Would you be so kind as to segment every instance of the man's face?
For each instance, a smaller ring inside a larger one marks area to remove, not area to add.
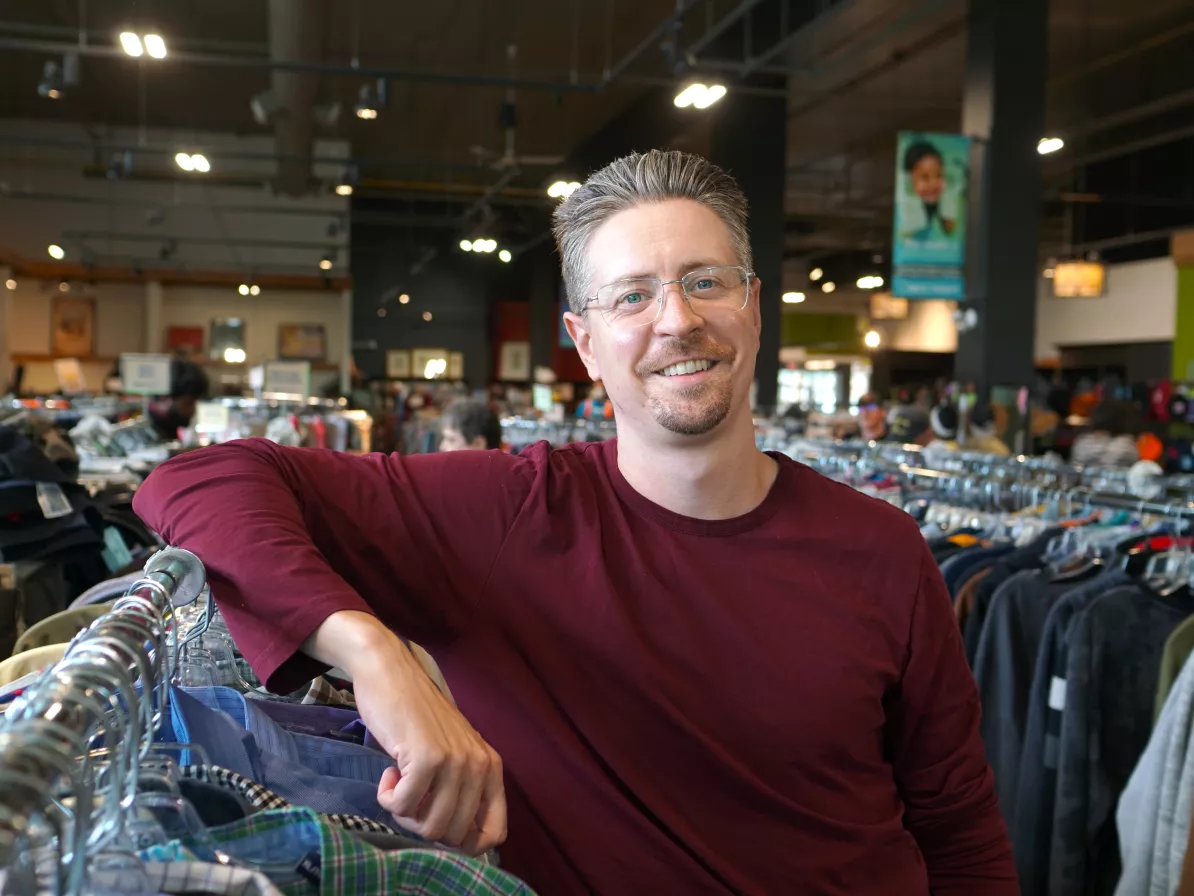
[[[175,412],[182,418],[188,421],[194,417],[197,407],[197,399],[193,396],[180,396],[172,399],[172,406]]]
[[[739,311],[693,307],[685,300],[679,283],[668,284],[663,311],[652,324],[630,328],[612,327],[594,305],[584,315],[566,314],[566,325],[591,378],[603,381],[620,424],[654,427],[685,436],[702,436],[715,430],[733,411],[749,411],[749,395],[759,343],[758,280],[751,279],[748,303]],[[653,277],[673,281],[698,268],[738,264],[727,227],[711,209],[693,200],[678,199],[636,206],[612,216],[592,236],[588,249],[590,280],[586,294],[593,295],[604,285],[632,277]],[[662,371],[682,361],[709,361],[712,365],[706,370],[665,377]]]
[[[916,163],[911,172],[911,179],[914,190],[924,202],[934,204],[940,201],[945,186],[944,173],[941,160],[935,156],[930,155],[922,158]]]
[[[451,427],[443,427],[438,451],[443,452],[448,452],[470,450],[485,450],[487,446],[484,437],[479,436],[469,442],[459,430]]]

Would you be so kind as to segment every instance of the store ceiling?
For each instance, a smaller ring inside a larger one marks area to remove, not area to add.
[[[660,27],[677,9],[677,0],[452,0],[438,4],[383,0],[274,0],[313,8],[318,18],[317,64],[347,68],[355,57],[363,68],[406,72],[388,80],[389,100],[375,121],[359,121],[352,113],[359,88],[373,79],[340,74],[319,77],[315,102],[342,104],[339,121],[315,136],[347,141],[361,168],[362,185],[405,197],[474,196],[501,178],[505,136],[498,121],[507,88],[478,81],[507,78],[557,85],[557,89],[517,89],[514,151],[519,170],[507,176],[501,199],[537,204],[559,161],[651,85],[667,82],[678,74]],[[965,0],[789,0],[789,10],[812,18],[754,74],[789,74],[788,253],[816,260],[847,251],[885,251],[889,238],[895,135],[898,129],[955,130],[960,119],[965,55]],[[7,118],[266,136],[271,130],[253,120],[249,101],[271,85],[270,71],[260,65],[215,64],[216,58],[260,60],[269,54],[271,4],[262,0],[210,0],[202,4],[114,0],[45,0],[6,5],[0,21],[0,115]],[[1074,217],[1056,194],[1075,189],[1074,159],[1147,142],[1194,125],[1194,32],[1187,0],[1051,0],[1048,129],[1067,137],[1067,151],[1046,160],[1046,186],[1052,193],[1044,240],[1059,241]],[[752,53],[774,41],[778,0],[678,0],[688,12],[677,43],[691,49],[713,25],[722,32],[695,54],[733,82],[746,20],[753,15]],[[82,9],[87,43],[111,48],[119,30],[159,30],[176,60],[168,64],[83,56],[79,84],[56,103],[37,96],[43,66],[55,45],[78,43]],[[585,90],[638,47],[642,50],[604,90]],[[183,62],[184,53],[205,57],[205,64]]]

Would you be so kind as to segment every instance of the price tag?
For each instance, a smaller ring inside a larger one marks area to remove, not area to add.
[[[37,500],[46,520],[61,518],[73,514],[73,509],[62,489],[57,483],[49,482],[38,482],[36,486]]]
[[[171,357],[166,355],[123,353],[120,357],[121,376],[123,381],[123,391],[130,394],[147,395],[169,395],[171,386]]]
[[[276,361],[265,364],[263,396],[278,399],[306,401],[310,393],[310,362],[288,362]]]
[[[218,433],[226,431],[230,426],[230,417],[229,408],[224,404],[213,402],[199,402],[196,407],[196,415],[194,427],[197,432],[204,433]]]

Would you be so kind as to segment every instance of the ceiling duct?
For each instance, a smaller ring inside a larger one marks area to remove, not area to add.
[[[274,128],[279,159],[276,186],[279,193],[297,196],[306,194],[311,189],[314,128],[314,109],[319,77],[315,72],[275,69],[272,73],[272,86],[269,116]],[[269,0],[269,45],[271,59],[276,62],[319,64],[323,15],[323,0]]]

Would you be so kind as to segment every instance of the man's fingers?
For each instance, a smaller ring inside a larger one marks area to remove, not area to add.
[[[486,780],[486,786],[482,793],[474,827],[469,831],[461,845],[461,850],[470,855],[478,855],[505,842],[507,831],[507,809],[501,760],[494,754],[490,773]]]
[[[459,847],[476,821],[483,792],[487,784],[490,766],[488,751],[478,748],[466,762],[466,766],[455,809],[442,841],[448,846]]]
[[[420,806],[435,780],[438,765],[427,761],[411,766],[401,774],[397,768],[392,767],[386,770],[379,783],[378,800],[381,806],[397,818],[414,819]]]
[[[463,770],[464,764],[463,760],[454,758],[443,763],[433,783],[427,800],[420,809],[415,832],[428,839],[438,842],[443,842],[455,813],[464,781]]]

